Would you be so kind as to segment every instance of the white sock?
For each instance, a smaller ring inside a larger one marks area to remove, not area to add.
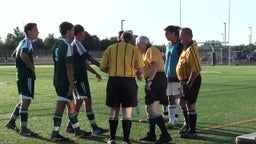
[[[176,105],[169,105],[168,108],[169,106],[169,111],[171,122],[170,120],[171,124],[174,124],[175,117],[176,109]]]

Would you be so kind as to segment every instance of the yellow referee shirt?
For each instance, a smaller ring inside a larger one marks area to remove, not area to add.
[[[104,52],[100,68],[107,68],[110,77],[135,77],[135,72],[137,68],[143,68],[144,66],[144,64],[140,53],[138,49],[133,45],[132,44],[122,41],[117,43],[116,43],[109,46]]]
[[[192,43],[191,45],[186,48],[186,49],[182,51],[181,55],[180,55],[178,63],[176,67],[176,71],[179,81],[188,80],[189,77],[191,72],[196,71],[201,71],[201,67],[199,53],[198,49],[196,45]]]
[[[164,70],[164,63],[161,52],[160,51],[160,50],[155,47],[151,47],[149,48],[148,48],[145,55],[143,59],[144,59],[145,66],[144,69],[144,76],[145,78],[149,76],[150,76],[151,68],[151,62],[155,62],[154,61],[158,63],[159,67],[158,65],[158,69],[157,72],[163,72]]]

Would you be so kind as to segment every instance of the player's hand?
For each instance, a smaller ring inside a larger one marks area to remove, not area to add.
[[[146,89],[149,90],[151,89],[152,80],[147,80],[146,83]]]
[[[102,81],[102,79],[101,74],[100,76],[97,72],[96,75],[97,80],[98,78],[98,82]]]

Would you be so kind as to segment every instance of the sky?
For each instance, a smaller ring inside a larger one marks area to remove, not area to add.
[[[22,30],[25,24],[29,22],[33,22],[37,23],[39,31],[39,37],[43,39],[51,33],[56,37],[60,36],[58,29],[60,22],[67,21],[76,24],[80,24],[84,26],[85,30],[92,35],[96,35],[101,39],[109,38],[116,35],[121,29],[121,20],[123,20],[123,30],[132,30],[134,35],[143,35],[148,37],[153,44],[160,45],[167,43],[164,33],[164,28],[170,25],[177,25],[183,27],[188,27],[192,29],[193,33],[193,39],[199,42],[204,42],[207,40],[218,40],[223,42],[226,28],[226,41],[229,42],[228,45],[239,45],[241,44],[248,45],[250,41],[250,36],[252,36],[252,43],[256,42],[256,20],[254,16],[256,13],[256,0],[71,0],[6,0],[1,2],[1,9],[0,36],[3,42],[8,33],[13,33],[13,28],[18,27]]]

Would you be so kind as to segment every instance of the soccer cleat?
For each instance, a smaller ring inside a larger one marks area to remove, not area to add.
[[[116,144],[115,141],[115,140],[109,138],[106,143],[107,144]]]
[[[161,134],[160,138],[154,143],[157,144],[168,144],[172,139],[170,135],[169,134],[167,135],[163,135]]]
[[[8,124],[7,122],[5,126],[7,129],[11,129],[14,130],[18,132],[19,131],[19,127],[18,129],[14,121],[12,124],[11,122],[8,122]]]
[[[80,132],[74,135],[78,138],[84,138],[92,134],[90,133],[92,132],[87,132],[83,130],[80,130]]]
[[[139,139],[139,141],[153,142],[157,141],[156,140],[156,135],[149,134],[149,132],[147,132],[146,136],[142,138]]]
[[[74,133],[74,129],[71,127],[66,127],[65,130],[67,133]]]
[[[180,137],[181,138],[193,139],[198,135],[196,133],[188,132],[181,134]]]
[[[92,134],[96,135],[100,135],[109,131],[106,129],[102,129],[104,128],[96,127],[98,128],[94,128],[92,131]]]
[[[67,138],[63,136],[58,133],[56,134],[52,134],[51,139],[52,142],[58,142],[65,141],[69,141],[69,138]]]
[[[31,131],[30,129],[25,128],[20,130],[20,134],[21,136],[32,137],[38,136],[38,134],[36,133]]]

